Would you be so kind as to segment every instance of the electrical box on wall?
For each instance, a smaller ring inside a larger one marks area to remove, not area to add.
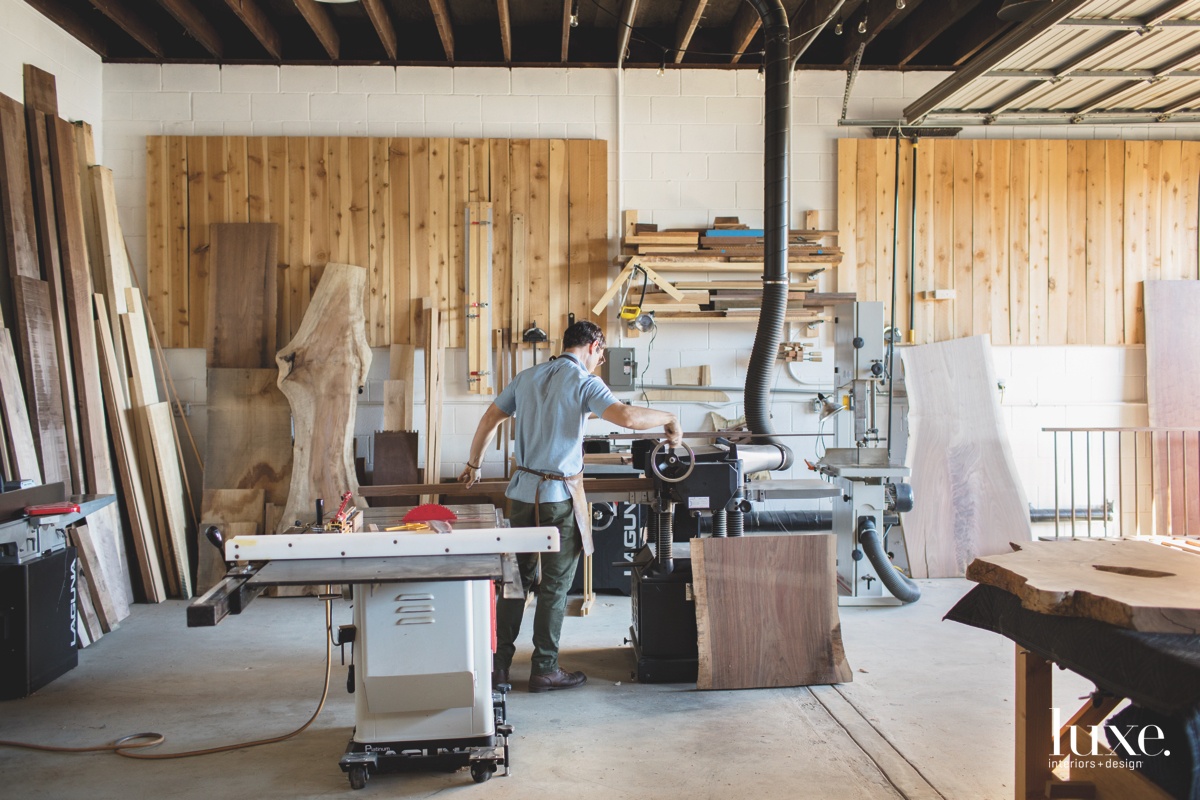
[[[637,375],[637,363],[634,359],[634,348],[611,347],[606,349],[606,361],[603,368],[603,378],[612,390],[633,389]]]

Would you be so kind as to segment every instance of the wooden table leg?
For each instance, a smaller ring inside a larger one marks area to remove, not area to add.
[[[1053,741],[1051,708],[1052,704],[1052,664],[1044,658],[1017,645],[1016,649],[1015,746],[1015,770],[1016,786],[1015,795],[1018,800],[1044,797],[1046,784],[1053,779],[1050,763]]]

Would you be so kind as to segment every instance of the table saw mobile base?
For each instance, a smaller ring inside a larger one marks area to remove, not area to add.
[[[189,606],[189,626],[215,624],[227,614],[238,613],[267,585],[349,584],[354,594],[353,624],[340,626],[335,644],[353,646],[347,688],[355,695],[355,728],[339,765],[354,789],[362,789],[374,773],[469,768],[476,783],[511,770],[508,736],[513,732],[506,719],[505,686],[495,687],[491,684],[495,581],[500,583],[507,596],[521,596],[520,576],[513,553],[557,551],[558,529],[493,527],[489,525],[442,534],[425,532],[331,533],[237,537],[223,543],[227,559],[242,559],[219,585]]]

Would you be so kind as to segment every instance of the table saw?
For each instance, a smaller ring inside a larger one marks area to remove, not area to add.
[[[555,527],[509,528],[499,510],[490,505],[450,506],[457,516],[448,533],[425,530],[382,530],[397,525],[404,508],[367,509],[366,524],[380,530],[351,533],[290,533],[262,536],[236,536],[222,543],[226,561],[232,565],[224,580],[188,607],[189,627],[214,625],[229,614],[237,614],[267,586],[312,584],[343,587],[340,596],[353,600],[353,623],[338,627],[333,643],[353,646],[347,688],[355,695],[355,729],[339,765],[355,789],[363,788],[372,773],[469,767],[474,780],[481,783],[503,767],[506,775],[510,769],[504,688],[491,685],[494,640],[494,594],[497,584],[509,597],[523,597],[514,553],[557,552],[560,537]]]

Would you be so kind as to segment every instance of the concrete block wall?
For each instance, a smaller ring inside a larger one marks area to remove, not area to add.
[[[55,75],[60,116],[73,121],[84,120],[92,124],[97,141],[97,151],[101,149],[103,110],[102,98],[103,66],[99,55],[64,31],[23,0],[0,0],[0,92],[19,101],[23,100],[23,66],[28,63]]]

